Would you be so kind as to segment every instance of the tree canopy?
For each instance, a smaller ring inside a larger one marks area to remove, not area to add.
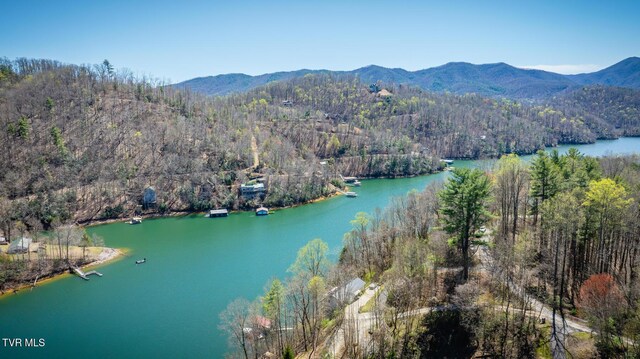
[[[490,197],[490,182],[488,177],[479,169],[456,168],[445,184],[444,189],[440,192],[442,221],[445,229],[448,233],[455,235],[457,245],[463,255],[464,279],[468,279],[468,271],[470,263],[469,254],[470,238],[489,218],[489,213],[487,209],[487,203]]]

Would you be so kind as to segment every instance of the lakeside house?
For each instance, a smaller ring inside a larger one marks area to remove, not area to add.
[[[245,335],[251,338],[256,339],[264,339],[266,335],[271,329],[271,320],[265,317],[257,315],[250,319],[250,326],[242,329]]]
[[[32,242],[31,238],[22,237],[22,238],[12,241],[9,246],[7,250],[7,254],[27,253],[29,249]]]
[[[266,331],[271,329],[271,320],[263,316],[257,315],[254,318],[254,320],[256,327],[262,330]]]
[[[253,197],[259,194],[266,192],[266,187],[265,189],[264,183],[256,182],[252,182],[241,184],[240,188],[240,192],[243,197]]]
[[[340,287],[336,287],[331,290],[328,294],[329,306],[331,308],[337,308],[349,303],[353,302],[363,289],[366,283],[360,278],[355,278],[346,284]]]
[[[0,237],[0,245],[4,245],[8,244],[8,242],[6,238],[4,237]]]
[[[214,210],[210,210],[207,216],[207,217],[212,218],[220,217],[224,217],[228,216],[228,210],[226,209],[212,209]]]

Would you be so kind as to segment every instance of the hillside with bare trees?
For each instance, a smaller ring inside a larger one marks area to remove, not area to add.
[[[0,69],[0,141],[4,155],[0,160],[0,198],[4,227],[21,222],[32,230],[69,222],[84,222],[149,213],[165,214],[175,211],[201,211],[217,207],[247,209],[262,205],[280,207],[301,203],[331,194],[341,185],[340,176],[387,177],[420,175],[441,169],[440,158],[486,158],[508,153],[525,154],[562,143],[585,143],[635,132],[638,120],[633,110],[613,119],[606,105],[589,108],[581,97],[552,104],[529,104],[474,95],[435,94],[400,85],[364,84],[354,77],[317,74],[266,85],[243,94],[212,98],[168,87],[147,78],[136,78],[125,71],[116,72],[108,61],[92,66],[68,65],[49,60],[3,60]],[[239,185],[252,180],[264,181],[267,191],[251,198],[240,196]],[[144,203],[143,194],[150,187],[157,193],[155,203]],[[618,98],[616,107],[634,97],[634,92]],[[598,98],[609,98],[610,90],[597,90]]]

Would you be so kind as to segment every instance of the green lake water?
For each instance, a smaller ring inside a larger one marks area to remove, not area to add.
[[[119,223],[91,227],[88,231],[104,237],[107,246],[130,249],[128,256],[99,268],[103,276],[86,281],[70,276],[0,299],[0,336],[4,338],[43,338],[46,346],[35,348],[7,348],[0,342],[0,358],[202,358],[222,358],[227,348],[226,340],[218,330],[218,315],[233,298],[242,296],[250,300],[261,294],[264,286],[273,277],[285,278],[288,266],[294,261],[298,249],[313,238],[321,238],[328,243],[335,259],[341,247],[343,234],[351,228],[349,222],[359,210],[371,213],[376,207],[385,208],[392,196],[400,196],[413,189],[421,190],[430,182],[444,179],[449,174],[441,173],[416,178],[367,180],[356,190],[358,198],[335,197],[324,201],[289,209],[280,210],[266,217],[256,217],[252,212],[233,213],[227,218],[207,219],[202,214],[149,220],[135,226]],[[640,138],[625,138],[614,141],[600,141],[596,144],[576,146],[583,153],[594,155],[640,152]],[[455,161],[454,166],[490,166],[491,161]],[[147,257],[147,264],[136,265],[134,260]],[[560,146],[559,150],[564,153],[570,146]]]

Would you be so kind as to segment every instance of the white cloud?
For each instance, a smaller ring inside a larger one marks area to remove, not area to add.
[[[529,65],[517,66],[524,69],[534,69],[541,70],[563,74],[572,74],[587,73],[597,71],[603,68],[602,66],[593,64],[568,64],[564,65]]]

